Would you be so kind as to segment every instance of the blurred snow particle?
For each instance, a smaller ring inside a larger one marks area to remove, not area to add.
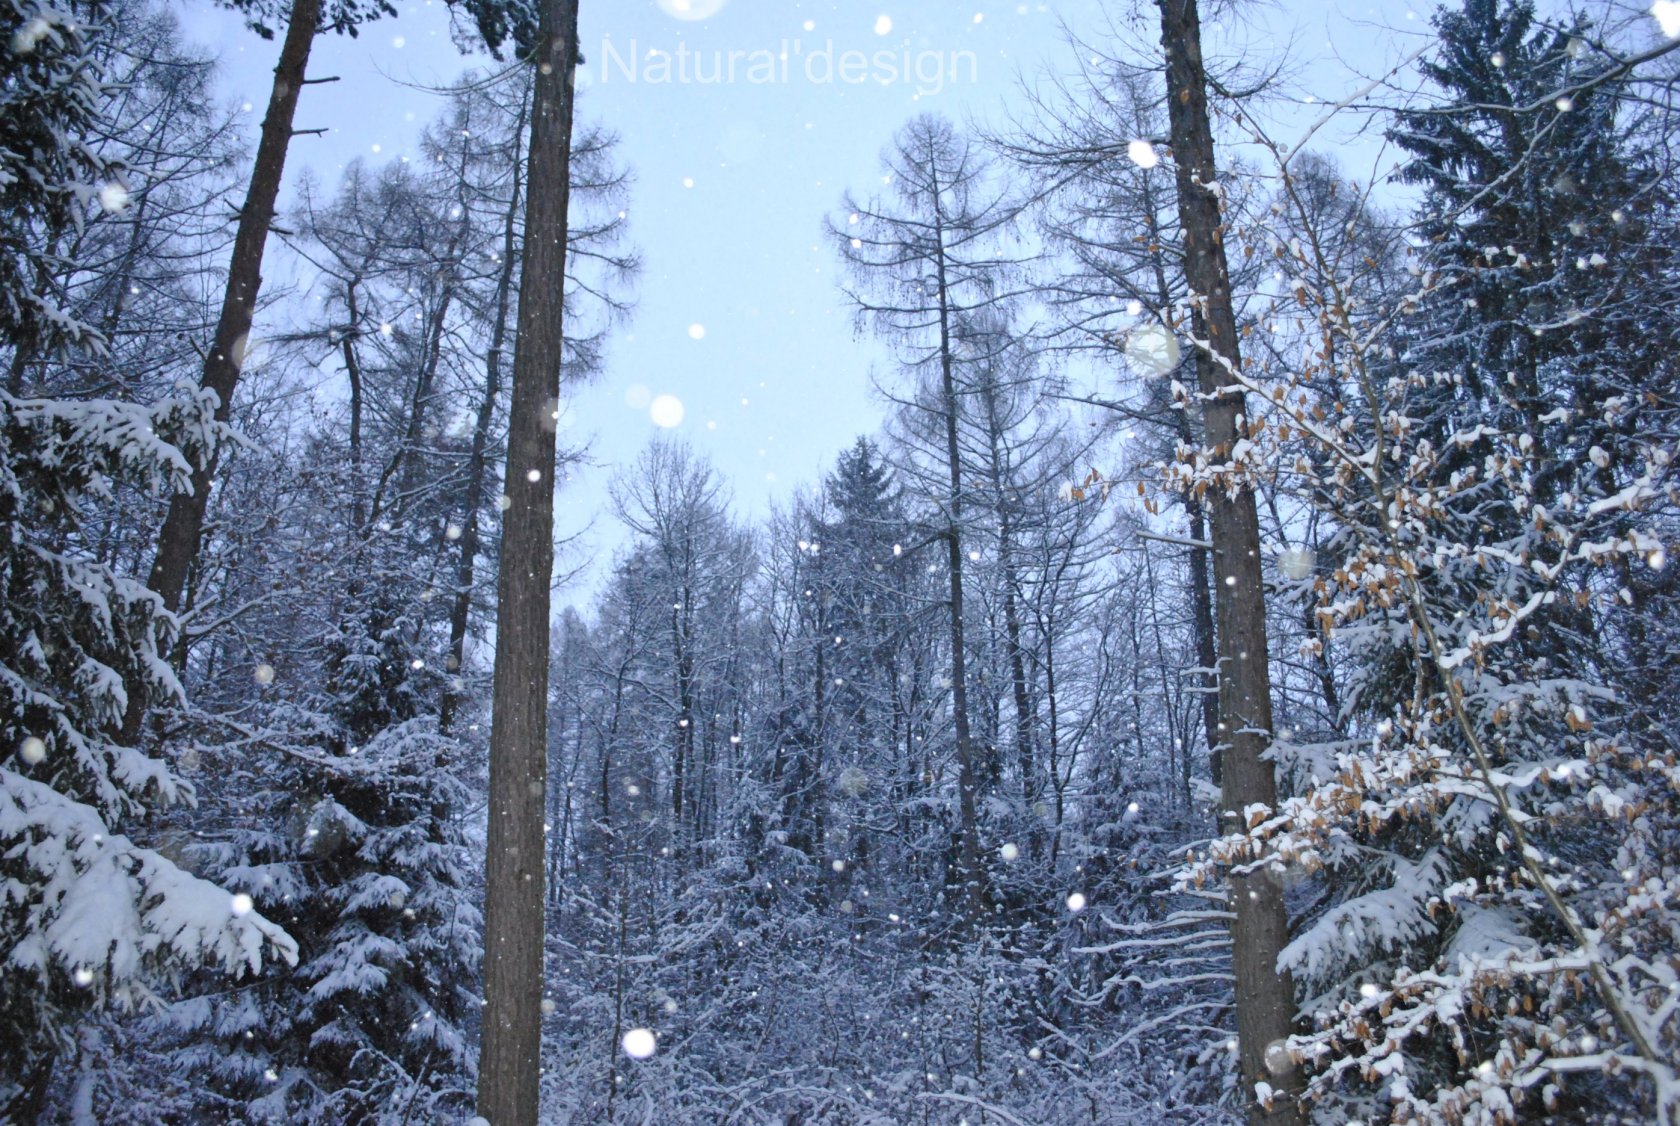
[[[886,36],[892,32],[894,24],[890,16],[883,14],[878,16],[874,24],[874,32],[879,36]]]
[[[706,330],[703,324],[695,323],[690,325],[687,331],[690,338],[697,341],[704,339],[706,335]]]
[[[1018,846],[1012,843],[1007,843],[1000,847],[1000,855],[1003,860],[1007,862],[1013,862],[1019,858],[1019,850]]]
[[[130,193],[126,186],[118,182],[113,181],[102,185],[98,192],[98,198],[101,208],[108,213],[115,213],[124,210],[130,202]]]
[[[1174,334],[1163,325],[1151,324],[1130,333],[1125,346],[1125,357],[1129,365],[1142,376],[1166,376],[1178,367],[1181,355],[1179,342]]]
[[[708,19],[717,14],[725,6],[726,0],[657,0],[659,8],[672,18],[692,22]]]
[[[1076,913],[1081,911],[1086,907],[1087,903],[1086,897],[1081,892],[1073,892],[1067,897],[1066,904],[1069,911]]]
[[[238,893],[231,897],[230,908],[235,916],[243,916],[248,914],[253,910],[254,904],[250,895],[243,893]]]
[[[855,766],[850,766],[843,770],[838,779],[839,789],[848,796],[854,798],[862,797],[869,788],[869,776],[865,771]]]
[[[44,760],[46,753],[46,748],[43,740],[30,735],[22,740],[18,753],[23,762],[28,765],[36,765]]]
[[[270,664],[262,663],[256,666],[253,676],[257,684],[264,686],[272,684],[275,678],[275,670]]]
[[[1650,9],[1650,13],[1657,21],[1662,32],[1671,39],[1680,37],[1680,0],[1656,0]]]
[[[646,1059],[652,1056],[656,1049],[656,1039],[654,1033],[644,1028],[634,1028],[624,1034],[621,1041],[622,1048],[626,1055],[634,1059]]]
[[[1135,139],[1130,142],[1127,150],[1129,159],[1140,168],[1147,169],[1155,168],[1159,163],[1159,156],[1151,142],[1141,139]]]
[[[1292,581],[1299,581],[1307,578],[1313,573],[1316,562],[1315,554],[1312,550],[1303,546],[1292,546],[1286,548],[1277,555],[1277,562],[1280,573]]]
[[[650,417],[656,426],[667,429],[676,428],[682,424],[686,412],[683,402],[674,395],[662,394],[653,399],[649,408]]]

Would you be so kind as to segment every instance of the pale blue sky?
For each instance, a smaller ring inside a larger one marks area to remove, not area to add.
[[[838,264],[821,231],[845,189],[879,186],[878,155],[899,125],[918,112],[994,117],[1024,76],[1071,63],[1061,24],[1100,37],[1112,21],[1123,23],[1130,3],[1076,0],[1048,3],[863,0],[583,0],[581,37],[587,58],[580,111],[623,135],[622,157],[635,171],[630,230],[645,259],[634,320],[616,334],[604,378],[571,398],[565,440],[593,437],[594,456],[610,466],[631,461],[656,429],[638,392],[676,396],[686,407],[680,431],[731,480],[741,513],[754,516],[827,470],[837,452],[880,424],[868,374],[883,353],[855,335],[838,286]],[[327,136],[298,138],[288,165],[288,190],[306,167],[329,184],[346,161],[411,156],[419,129],[438,111],[438,99],[401,83],[443,85],[473,63],[452,46],[442,0],[399,3],[401,17],[367,26],[358,39],[331,37],[318,44],[310,74],[341,76],[339,83],[309,87],[299,111],[299,126],[330,128]],[[1292,42],[1303,94],[1340,98],[1357,83],[1338,56],[1370,66],[1401,51],[1401,41],[1378,27],[1422,32],[1428,6],[1295,0],[1261,5],[1227,34],[1257,58]],[[229,97],[253,104],[249,128],[257,126],[277,48],[244,31],[236,16],[194,0],[185,6],[188,34],[221,52]],[[821,52],[831,49],[837,71],[847,51],[890,51],[898,69],[926,54],[953,62],[957,77],[931,96],[917,80],[881,82],[876,68],[825,82]],[[606,471],[595,471],[559,497],[565,531],[580,528],[602,508]],[[658,82],[646,59],[648,50],[687,54],[690,82]],[[788,66],[765,83],[762,53],[787,50]],[[716,75],[736,51],[736,83],[692,81]],[[639,56],[636,81],[626,74],[626,60]]]

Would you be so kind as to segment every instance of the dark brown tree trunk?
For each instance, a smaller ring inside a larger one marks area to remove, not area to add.
[[[945,254],[943,217],[938,214],[941,188],[935,178],[932,195],[935,210],[935,236],[939,241],[936,278],[939,307],[939,340],[942,402],[950,488],[948,522],[945,537],[948,552],[952,706],[958,758],[959,824],[958,861],[962,885],[960,899],[970,918],[978,919],[985,896],[977,829],[978,779],[968,711],[961,527],[963,507],[957,397],[950,318],[950,293]]]
[[[341,340],[341,352],[349,385],[349,456],[351,471],[352,505],[351,512],[352,528],[358,536],[364,534],[367,522],[366,499],[363,477],[363,426],[364,404],[363,378],[355,345],[360,319],[357,296],[358,279],[352,278],[346,284],[346,303],[348,326]]]
[[[227,422],[247,348],[260,287],[264,248],[275,211],[296,110],[320,16],[321,0],[293,0],[247,193],[239,219],[224,297],[212,343],[203,365],[200,386],[217,394],[216,420]],[[180,611],[190,569],[198,552],[210,489],[219,459],[214,453],[191,473],[191,492],[172,496],[147,584],[169,610]],[[130,685],[120,741],[132,745],[137,739],[144,719],[147,694],[137,685]]]
[[[505,488],[507,499],[499,564],[497,636],[492,704],[484,956],[485,1002],[477,1097],[477,1113],[496,1126],[534,1126],[538,1121],[544,914],[544,821],[547,759],[546,732],[556,446],[555,424],[563,351],[563,293],[566,260],[574,74],[577,58],[578,0],[546,0],[539,40],[527,178],[527,205],[513,374]]]
[[[246,352],[260,288],[264,248],[275,211],[296,110],[320,16],[320,0],[293,0],[246,198],[240,215],[223,303],[210,350],[205,358],[200,385],[218,395],[217,420],[227,421]],[[171,611],[179,611],[189,569],[196,555],[217,459],[214,455],[192,473],[192,492],[172,497],[148,584]]]
[[[512,301],[513,271],[517,261],[517,215],[524,186],[520,170],[516,166],[504,226],[502,252],[486,360],[484,393],[476,417],[470,447],[453,605],[451,610],[446,682],[440,708],[440,731],[449,732],[460,701],[465,649],[480,542],[479,522],[484,505],[491,429],[500,392],[502,359],[506,341],[506,327]],[[514,136],[522,134],[528,114],[528,101],[521,100]]]
[[[1005,635],[1015,717],[1016,764],[1020,775],[1023,801],[1030,805],[1037,793],[1034,747],[1035,716],[1030,694],[1017,593],[1021,586],[1014,562],[1014,552],[1010,469],[1006,467],[1001,442],[1003,424],[998,411],[995,385],[988,380],[982,389],[987,416],[991,485],[996,501],[999,564],[1003,579]]]
[[[1221,785],[1223,776],[1218,728],[1219,708],[1215,670],[1217,659],[1212,590],[1210,583],[1208,549],[1194,545],[1188,551],[1188,569],[1198,667],[1206,671],[1197,678],[1197,687],[1201,693],[1201,709],[1209,755],[1210,776],[1215,785]],[[1207,524],[1202,502],[1193,496],[1185,498],[1190,539],[1198,544],[1207,542]],[[1184,753],[1189,754],[1188,744]]]
[[[1231,375],[1241,364],[1217,186],[1196,0],[1158,0],[1166,65],[1170,136],[1175,161],[1186,280],[1191,293],[1193,332],[1209,346],[1196,349],[1198,384],[1204,400],[1204,434],[1211,464],[1229,459],[1244,426],[1245,399]],[[1258,522],[1254,494],[1238,477],[1234,492],[1224,481],[1204,493],[1213,547],[1220,697],[1223,829],[1241,829],[1242,811],[1253,804],[1275,809],[1277,797],[1273,765],[1263,756],[1270,742],[1272,720]],[[1281,881],[1264,865],[1254,873],[1231,876],[1232,933],[1240,1063],[1246,1090],[1264,1082],[1281,1093],[1266,1107],[1249,1094],[1249,1122],[1291,1126],[1306,1121],[1296,1098],[1300,1077],[1292,1067],[1273,1072],[1265,1066],[1268,1046],[1289,1037],[1295,1005],[1292,979],[1278,970],[1278,957],[1289,936]]]

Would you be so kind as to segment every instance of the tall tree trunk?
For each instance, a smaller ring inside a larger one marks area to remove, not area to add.
[[[1245,424],[1245,396],[1231,385],[1241,363],[1218,196],[1196,0],[1158,0],[1166,65],[1170,135],[1175,162],[1186,279],[1191,293],[1193,331],[1209,345],[1196,351],[1198,383],[1204,400],[1204,434],[1211,464],[1229,458]],[[1272,721],[1258,522],[1254,494],[1238,480],[1235,491],[1222,484],[1207,490],[1206,501],[1214,558],[1223,772],[1222,800],[1227,830],[1241,828],[1241,811],[1254,804],[1276,808],[1275,769],[1264,756],[1270,742]],[[1293,1067],[1276,1074],[1265,1066],[1268,1046],[1289,1036],[1294,1012],[1293,981],[1278,969],[1278,957],[1289,936],[1281,881],[1264,865],[1251,874],[1231,876],[1232,932],[1240,1061],[1251,1123],[1294,1125],[1306,1121],[1295,1096],[1301,1080]],[[1268,1109],[1251,1094],[1262,1081],[1281,1092]]]
[[[352,496],[351,515],[352,529],[358,537],[364,535],[367,524],[366,495],[362,473],[364,457],[363,445],[364,383],[355,344],[360,318],[357,294],[358,278],[350,278],[346,284],[346,304],[348,325],[340,341],[341,353],[349,385],[349,451]]]
[[[578,56],[578,0],[545,0],[539,41],[527,178],[527,206],[512,387],[498,599],[486,871],[485,1002],[476,1112],[496,1126],[535,1126],[538,1120],[544,913],[543,878],[547,703],[557,410],[563,350],[562,322],[567,240],[574,73]]]
[[[1014,560],[1014,527],[1011,514],[1012,467],[1007,466],[1001,443],[1003,424],[998,411],[995,385],[988,379],[983,394],[987,416],[991,485],[996,501],[999,564],[1003,579],[1005,634],[1015,716],[1016,765],[1020,776],[1023,802],[1030,804],[1037,794],[1034,749],[1035,716],[1030,694],[1017,593],[1021,586]]]
[[[1209,758],[1210,778],[1217,787],[1223,781],[1218,730],[1217,661],[1208,549],[1200,545],[1207,541],[1206,516],[1201,499],[1188,493],[1184,500],[1192,546],[1188,553],[1188,580],[1190,589],[1194,636],[1198,666],[1203,672],[1195,679],[1201,698],[1201,712]],[[1165,257],[1161,248],[1168,239],[1151,222],[1150,235],[1156,247],[1149,257],[1161,309],[1169,308],[1172,300]],[[1174,424],[1178,440],[1188,447],[1196,440],[1188,411],[1173,411]],[[1186,764],[1190,762],[1190,749],[1187,740],[1183,751]],[[1148,214],[1152,217],[1159,213],[1151,201]],[[1145,197],[1153,202],[1153,192],[1146,190]]]
[[[275,211],[296,110],[320,16],[321,0],[293,0],[250,181],[239,219],[224,297],[211,348],[204,360],[200,386],[217,394],[216,419],[225,422],[230,416],[233,396],[242,370],[260,287],[264,248]],[[192,491],[172,497],[148,583],[171,611],[179,611],[188,571],[197,553],[211,483],[218,460],[214,455],[194,469],[191,477]]]
[[[497,282],[490,339],[485,362],[485,384],[471,440],[453,604],[451,610],[447,673],[440,709],[440,731],[449,731],[460,702],[465,649],[480,542],[480,523],[489,465],[490,434],[501,384],[501,372],[508,317],[511,308],[513,271],[518,260],[517,214],[523,190],[522,170],[516,165],[504,225],[501,261]],[[514,136],[522,135],[527,120],[529,100],[521,98]]]
[[[202,367],[201,387],[217,394],[215,418],[227,422],[247,348],[260,286],[264,248],[275,211],[296,110],[320,16],[321,0],[293,0],[245,201],[240,213],[224,297],[213,340]],[[198,552],[210,487],[219,459],[215,452],[191,471],[191,491],[171,498],[147,584],[171,611],[180,611],[190,568]],[[146,693],[131,684],[120,740],[130,745],[137,740],[145,712]]]
[[[936,211],[934,236],[938,240],[936,269],[942,402],[950,489],[948,523],[945,536],[948,554],[952,708],[958,755],[959,825],[958,860],[963,886],[959,897],[970,919],[979,919],[985,896],[977,830],[977,801],[978,781],[968,707],[961,528],[963,507],[960,450],[958,434],[958,407],[950,317],[951,300],[944,241],[944,221],[939,212],[940,187],[935,164],[932,197]]]
[[[1222,784],[1223,775],[1218,728],[1219,711],[1216,669],[1217,655],[1208,553],[1206,547],[1192,546],[1188,553],[1188,571],[1198,667],[1205,671],[1197,678],[1205,737],[1209,752],[1210,777],[1215,785]],[[1198,544],[1207,542],[1207,523],[1202,501],[1194,496],[1186,496],[1186,506],[1190,539]],[[1183,436],[1188,443],[1188,426],[1185,422]],[[1188,744],[1184,753],[1189,754]]]

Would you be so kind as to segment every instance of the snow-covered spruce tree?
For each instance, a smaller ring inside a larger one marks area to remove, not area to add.
[[[226,716],[204,719],[217,732],[198,756],[239,794],[221,810],[227,821],[212,841],[193,850],[207,867],[286,923],[300,945],[297,970],[233,993],[213,992],[179,1001],[157,1024],[160,1041],[175,1044],[183,1076],[195,1085],[197,1110],[255,1122],[327,1122],[430,1121],[470,1106],[471,1040],[480,921],[467,890],[471,867],[459,818],[471,800],[460,774],[458,742],[438,735],[428,708],[439,686],[414,652],[414,620],[381,591],[345,609],[337,626],[321,640],[322,666],[297,686],[277,684],[249,722]]]
[[[1326,641],[1345,645],[1363,670],[1349,701],[1360,732],[1276,811],[1251,810],[1246,836],[1227,838],[1214,855],[1240,864],[1261,847],[1309,872],[1362,873],[1283,953],[1307,991],[1313,1030],[1267,1052],[1275,1071],[1309,1068],[1308,1092],[1326,1120],[1509,1122],[1523,1120],[1675,1121],[1680,1112],[1675,839],[1680,803],[1672,746],[1617,668],[1633,654],[1622,633],[1630,573],[1667,562],[1655,531],[1672,524],[1672,370],[1642,351],[1677,336],[1672,302],[1650,300],[1673,284],[1674,262],[1649,235],[1669,209],[1620,128],[1620,67],[1579,23],[1564,31],[1539,27],[1527,5],[1473,1],[1436,19],[1443,50],[1428,72],[1448,94],[1445,107],[1404,114],[1397,140],[1420,158],[1408,168],[1427,188],[1415,291],[1375,311],[1355,291],[1352,263],[1337,263],[1287,163],[1284,194],[1304,231],[1283,250],[1315,342],[1292,382],[1267,389],[1277,424],[1254,432],[1257,449],[1294,435],[1318,454],[1295,463],[1306,493],[1327,506],[1345,534],[1315,582]]]
[[[13,1120],[30,1121],[45,1095],[56,1054],[71,1044],[78,1015],[109,1003],[130,1008],[150,998],[161,976],[205,964],[239,976],[259,969],[266,955],[293,961],[296,945],[247,900],[186,873],[169,860],[123,835],[157,807],[193,800],[194,790],[161,762],[114,741],[126,702],[123,684],[140,685],[157,700],[177,700],[181,689],[163,657],[175,634],[175,623],[144,586],[98,562],[85,547],[78,523],[85,506],[108,497],[115,479],[128,478],[160,491],[180,485],[212,422],[208,402],[171,400],[149,407],[105,401],[20,401],[0,391],[0,749],[0,965],[0,1027],[13,1050],[0,1065],[0,1105]]]
[[[250,989],[185,998],[155,1027],[156,1043],[172,1046],[198,1113],[272,1122],[365,1122],[388,1115],[429,1121],[468,1109],[480,920],[471,899],[463,820],[470,803],[463,743],[437,733],[449,610],[441,550],[452,480],[419,473],[399,504],[382,505],[377,480],[397,477],[419,409],[447,412],[453,400],[439,395],[424,403],[412,391],[423,370],[409,369],[409,383],[387,397],[398,409],[349,418],[282,418],[227,462],[220,503],[237,512],[237,523],[219,539],[195,601],[195,615],[224,622],[188,651],[194,703],[168,742],[216,784],[216,800],[191,829],[204,835],[185,850],[200,863],[284,919],[300,945],[298,970]],[[396,365],[358,339],[346,351],[373,378],[396,380]]]
[[[114,739],[130,690],[161,700],[179,697],[180,687],[161,655],[175,636],[175,622],[143,587],[102,563],[87,543],[85,515],[119,488],[178,489],[212,435],[211,403],[173,398],[148,407],[119,402],[24,399],[0,390],[0,896],[0,1033],[12,1048],[0,1065],[0,1116],[32,1122],[46,1101],[56,1057],[73,1043],[79,1017],[108,1005],[131,1007],[146,1000],[168,975],[206,964],[240,975],[260,969],[265,957],[294,958],[293,942],[242,899],[194,877],[126,836],[159,806],[192,801],[194,791],[165,766]],[[61,240],[99,193],[93,178],[104,171],[83,141],[96,113],[100,88],[85,24],[62,11],[8,4],[0,14],[0,329],[14,378],[32,356],[103,344],[95,331],[65,314],[54,279],[62,277]]]

